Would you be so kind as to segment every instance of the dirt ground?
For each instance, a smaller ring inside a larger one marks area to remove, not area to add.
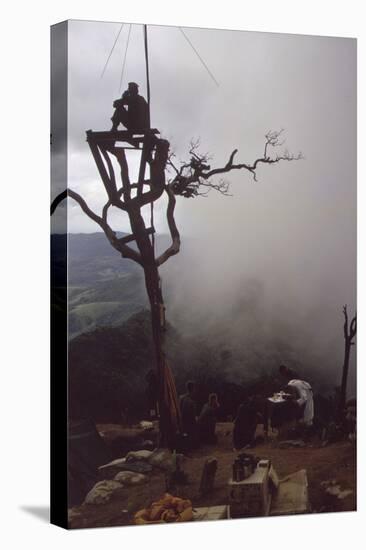
[[[321,512],[352,511],[356,509],[356,454],[355,445],[348,441],[342,441],[323,447],[317,439],[307,442],[307,447],[280,449],[275,439],[260,443],[248,451],[258,457],[270,459],[280,479],[301,469],[307,469],[309,500],[312,513]],[[190,452],[184,463],[184,470],[188,477],[188,484],[179,486],[175,492],[176,496],[191,499],[193,507],[222,505],[228,503],[228,481],[231,475],[233,461],[237,455],[232,446],[232,423],[219,423],[217,427],[218,443],[212,446],[204,446],[197,450]],[[157,500],[166,492],[165,475],[160,471],[154,471],[148,484],[132,488],[123,488],[116,498],[105,504],[97,505],[83,505],[73,508],[72,518],[69,522],[70,528],[113,526],[130,524],[130,520],[123,516],[122,511],[128,509],[130,518],[138,510],[150,505],[152,501]],[[215,457],[218,461],[214,490],[209,496],[201,497],[198,492],[203,465],[207,457]],[[352,494],[342,499],[326,494],[321,482],[335,479],[343,490],[352,490]]]

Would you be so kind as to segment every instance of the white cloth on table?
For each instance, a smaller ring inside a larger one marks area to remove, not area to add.
[[[308,425],[312,425],[314,416],[314,408],[313,393],[310,384],[302,380],[298,379],[294,379],[288,382],[288,386],[295,387],[297,390],[300,397],[296,400],[299,406],[305,405],[304,408],[303,419],[304,424]]]

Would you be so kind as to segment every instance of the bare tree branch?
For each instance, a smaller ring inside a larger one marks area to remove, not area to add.
[[[357,315],[354,316],[349,327],[349,321],[348,316],[347,305],[343,305],[344,323],[343,327],[345,344],[344,359],[342,371],[342,377],[340,390],[339,405],[339,414],[341,418],[343,414],[346,402],[347,390],[347,383],[349,367],[350,354],[351,346],[354,345],[353,338],[355,337],[357,328]]]
[[[51,204],[50,211],[51,216],[52,216],[59,204],[66,198],[67,198],[67,190],[65,190],[58,195],[56,197],[52,202]]]
[[[348,337],[348,318],[347,305],[344,305],[343,308],[344,320],[345,318],[344,324],[344,328],[343,326],[344,332],[344,336],[347,341]]]
[[[356,334],[357,330],[357,315],[355,315],[351,322],[350,327],[350,337],[351,343],[353,343],[352,341]]]
[[[280,141],[280,136],[284,130],[278,131],[270,131],[265,136],[265,143],[263,156],[258,158],[252,163],[234,163],[234,159],[238,152],[237,148],[232,151],[226,164],[222,167],[212,169],[208,163],[209,158],[208,154],[198,154],[199,141],[191,142],[190,149],[190,153],[191,157],[190,162],[183,163],[179,171],[174,165],[176,174],[169,184],[176,195],[180,195],[188,198],[201,195],[200,190],[201,186],[207,186],[226,195],[228,194],[229,184],[214,184],[209,180],[214,176],[230,172],[233,170],[246,170],[251,173],[255,181],[257,181],[257,176],[256,171],[259,164],[274,164],[284,161],[288,161],[299,160],[303,158],[301,152],[297,155],[291,154],[286,150],[282,153],[271,157],[268,152],[269,148],[275,149],[283,145],[285,141]]]
[[[346,341],[352,344],[354,343],[352,341],[355,336],[357,331],[357,317],[356,313],[355,315],[352,319],[350,325],[349,323],[347,305],[346,305],[344,306],[343,307],[343,312],[345,320],[344,323],[344,336]]]
[[[62,200],[68,196],[76,201],[86,215],[101,227],[110,243],[117,251],[121,253],[122,257],[128,258],[140,264],[141,266],[142,262],[141,255],[126,244],[122,243],[120,239],[118,239],[115,232],[111,228],[106,221],[106,211],[108,207],[108,202],[103,209],[103,217],[98,216],[95,212],[91,210],[84,199],[77,193],[70,189],[67,189],[55,198],[51,206],[51,215]]]
[[[159,266],[166,262],[170,257],[178,253],[180,249],[180,235],[175,222],[174,215],[174,211],[176,203],[176,199],[174,194],[172,190],[169,186],[166,186],[165,189],[168,196],[167,219],[169,229],[172,240],[171,246],[162,253],[156,260],[156,265]]]
[[[235,159],[238,149],[233,150],[224,166],[212,169],[209,163],[210,157],[208,153],[199,153],[200,139],[191,141],[189,150],[190,158],[189,162],[183,162],[179,168],[172,161],[174,154],[169,152],[169,142],[152,136],[148,136],[146,161],[150,166],[150,180],[144,180],[143,184],[148,186],[149,190],[131,197],[131,190],[140,186],[141,182],[131,184],[126,156],[123,148],[112,145],[97,145],[92,143],[91,148],[101,174],[109,198],[103,208],[101,217],[91,210],[81,196],[71,190],[66,191],[58,196],[51,206],[52,213],[59,203],[68,195],[76,200],[85,213],[102,228],[113,247],[117,249],[123,257],[130,258],[141,264],[142,260],[141,254],[128,246],[124,239],[118,239],[115,233],[108,224],[107,217],[110,206],[114,206],[128,213],[131,223],[139,227],[139,234],[142,235],[146,229],[141,217],[136,215],[143,206],[156,201],[164,191],[168,194],[167,220],[172,242],[171,246],[155,260],[157,266],[162,265],[171,256],[179,252],[180,244],[180,237],[174,219],[174,212],[176,201],[175,196],[182,196],[188,198],[199,196],[205,197],[212,190],[228,196],[230,183],[221,177],[218,182],[212,181],[215,176],[237,170],[248,170],[256,181],[256,171],[259,164],[274,164],[284,160],[290,161],[302,158],[301,154],[295,156],[287,151],[275,156],[269,156],[269,148],[275,149],[282,146],[284,141],[280,139],[283,129],[279,131],[270,131],[265,136],[265,143],[263,156],[258,158],[252,163],[235,163]],[[122,188],[117,189],[113,166],[108,152],[115,156],[121,169]],[[165,181],[165,171],[168,166],[172,167],[175,173],[174,177],[167,185]],[[101,162],[103,157],[107,167]],[[141,221],[136,225],[137,218]]]
[[[106,223],[107,225],[107,220],[108,210],[111,205],[112,205],[110,200],[108,200],[108,201],[104,206],[102,212],[102,218],[105,224]]]
[[[116,157],[121,169],[121,175],[122,187],[119,189],[118,194],[121,199],[122,195],[126,204],[131,198],[131,187],[129,175],[129,170],[127,161],[124,149],[122,148],[112,147],[111,151]]]

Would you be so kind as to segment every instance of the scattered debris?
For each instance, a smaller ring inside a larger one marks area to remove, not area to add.
[[[121,467],[119,466],[126,463],[126,457],[121,457],[123,458],[119,458],[112,461],[99,467],[99,470],[105,469],[109,467]]]
[[[190,500],[172,496],[171,494],[165,492],[165,495],[158,501],[153,502],[150,507],[140,510],[135,514],[134,519],[136,524],[157,523],[189,521],[193,519],[192,504]]]
[[[153,422],[149,421],[146,421],[144,420],[139,423],[139,427],[145,431],[152,430],[154,426],[153,427]]]
[[[141,450],[137,451],[130,451],[126,456],[126,461],[127,463],[131,462],[144,461],[149,460],[149,459],[153,453],[152,451],[146,450]]]
[[[144,461],[140,461],[136,462],[131,462],[124,464],[126,465],[121,465],[120,470],[121,471],[128,471],[137,473],[146,474],[152,472],[153,468],[150,464]]]
[[[348,489],[343,490],[341,489],[341,485],[334,479],[330,480],[328,480],[321,482],[321,486],[325,489],[325,491],[328,495],[333,496],[341,500],[353,494],[353,491]]]
[[[155,447],[153,441],[149,440],[144,440],[141,445],[143,451],[144,450],[148,450],[152,451]]]
[[[353,491],[351,490],[346,490],[342,491],[340,486],[338,485],[330,487],[329,486],[326,490],[327,493],[333,496],[335,496],[339,499],[343,499],[352,494],[353,494]]]
[[[199,507],[193,509],[193,517],[194,521],[214,521],[222,519],[227,519],[228,515],[228,508],[226,505],[220,506]]]
[[[98,469],[99,473],[99,476],[103,478],[104,479],[111,479],[120,471],[121,471],[126,464],[126,459],[125,457],[123,458],[119,458],[110,462],[106,464],[101,465]]]
[[[326,488],[333,485],[336,485],[337,483],[336,479],[332,479],[330,480],[322,481],[321,484],[322,487]]]
[[[134,523],[134,514],[143,507],[148,507],[152,501],[166,492],[190,500],[193,504],[193,521],[207,521],[231,517],[230,512],[224,505],[231,504],[227,483],[231,472],[232,463],[238,457],[238,453],[232,451],[230,443],[222,437],[226,427],[219,424],[219,440],[217,449],[198,453],[192,453],[191,459],[159,447],[149,455],[149,459],[127,462],[123,456],[128,453],[114,455],[117,459],[103,465],[98,471],[99,481],[109,479],[117,484],[116,492],[104,494],[96,500],[101,501],[99,505],[84,504],[70,511],[69,528],[75,528],[105,525],[126,525]],[[335,444],[334,448],[322,449],[318,446],[306,454],[300,446],[287,450],[273,450],[269,444],[252,453],[255,468],[266,469],[269,463],[268,481],[269,509],[269,516],[315,512],[334,512],[355,509],[354,464],[354,451],[345,438],[341,444]],[[205,496],[198,494],[205,461],[212,458],[218,459],[212,494]],[[181,471],[190,480],[187,485],[182,478],[176,477],[177,464],[181,458],[184,460]],[[255,496],[256,487],[251,487],[252,498],[259,497],[260,490]],[[287,437],[286,440],[300,440],[307,441],[301,437]],[[276,472],[277,464],[281,474],[282,480]],[[163,516],[173,520],[173,513]],[[143,478],[133,478],[137,474],[144,474]],[[286,477],[286,472],[295,474]],[[295,472],[300,468],[304,468],[302,472]],[[98,479],[90,485],[89,491]],[[270,463],[260,459],[270,459]],[[307,475],[310,480],[307,488]],[[309,502],[311,496],[311,509]]]
[[[158,449],[149,454],[148,462],[153,466],[166,470],[172,470],[175,465],[173,462],[173,456],[171,452],[167,449]],[[176,455],[176,457],[178,456],[180,455]]]
[[[80,518],[82,515],[82,513],[74,508],[69,508],[68,511],[68,521],[69,523],[76,519]]]
[[[104,480],[95,484],[93,488],[89,491],[85,498],[84,503],[87,504],[103,504],[109,501],[115,494],[123,489],[123,485],[115,480]]]
[[[306,446],[305,442],[302,440],[286,440],[278,443],[278,448],[282,449],[286,449],[292,447],[294,447],[301,448]]]
[[[119,472],[126,471],[144,474],[151,472],[154,468],[148,463],[140,457],[138,458],[133,458],[133,455],[129,453],[130,455],[130,459],[127,463],[126,457],[117,459],[107,464],[103,465],[98,468],[100,476],[104,479],[113,479]]]
[[[145,475],[140,473],[137,473],[129,471],[120,471],[114,478],[114,480],[122,484],[127,486],[140,485],[148,482],[149,480],[148,476]]]

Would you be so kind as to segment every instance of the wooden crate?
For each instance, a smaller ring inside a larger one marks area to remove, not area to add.
[[[243,517],[264,516],[269,515],[271,499],[269,488],[269,467],[257,467],[252,475],[240,482],[236,482],[230,479],[228,484],[229,492],[229,509],[230,517],[235,518]]]

